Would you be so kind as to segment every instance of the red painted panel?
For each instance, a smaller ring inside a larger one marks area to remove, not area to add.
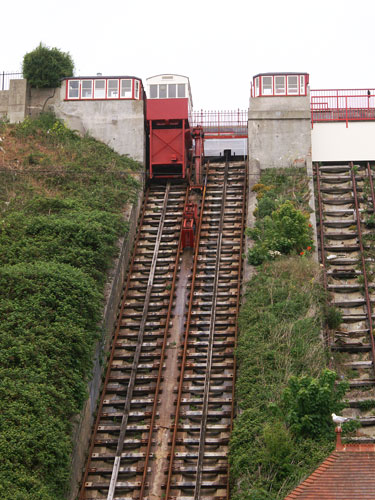
[[[152,151],[151,164],[164,164],[183,163],[184,150],[185,146],[184,133],[183,129],[152,129]]]
[[[179,99],[147,99],[147,120],[158,120],[163,119],[167,120],[174,119],[188,119],[188,98],[181,98]]]

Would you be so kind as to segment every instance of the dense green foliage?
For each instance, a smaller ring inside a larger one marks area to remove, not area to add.
[[[301,169],[283,169],[276,172],[267,170],[262,176],[261,183],[254,185],[252,189],[257,193],[258,206],[255,212],[257,220],[254,228],[248,229],[247,233],[254,242],[248,254],[249,262],[254,265],[258,265],[265,261],[273,259],[281,254],[286,255],[294,253],[308,252],[313,249],[312,230],[309,221],[308,206],[306,202],[308,198],[307,180],[305,176],[301,175]]]
[[[38,47],[32,51],[24,55],[22,69],[23,75],[31,86],[37,88],[59,87],[61,83],[61,78],[73,76],[74,65],[73,61],[69,53],[63,52],[57,48],[50,48],[40,43]]]
[[[332,436],[332,423],[331,416],[332,412],[339,411],[344,408],[343,398],[348,387],[346,383],[336,383],[337,376],[335,372],[328,370],[324,370],[318,378],[307,376],[298,377],[294,376],[290,378],[288,385],[282,395],[281,402],[281,406],[288,427],[293,435],[304,438],[312,437],[317,438],[324,436],[328,437]]]
[[[322,323],[339,321],[334,312],[324,308],[325,296],[321,283],[319,266],[310,258],[312,247],[312,235],[308,220],[308,180],[305,172],[301,168],[263,171],[260,181],[252,190],[257,192],[258,206],[256,210],[257,227],[247,233],[256,238],[249,261],[259,265],[256,273],[247,285],[245,301],[240,314],[240,333],[237,351],[239,368],[236,387],[239,415],[236,419],[230,445],[230,456],[233,500],[281,500],[329,454],[335,442],[331,413],[342,410],[342,397],[347,387],[345,383],[336,384],[336,373],[327,370],[327,353],[321,339]]]
[[[81,139],[49,114],[34,121],[29,119],[17,126],[3,125],[2,134],[6,150],[15,142],[21,144],[24,160],[17,172],[12,165],[1,173],[0,192],[0,348],[0,496],[2,500],[56,500],[64,498],[72,448],[70,418],[80,410],[86,395],[87,378],[92,365],[93,346],[99,335],[98,323],[101,315],[104,282],[108,266],[116,251],[116,240],[128,230],[121,217],[125,204],[136,197],[137,185],[131,172],[136,166],[135,162],[118,155],[102,144],[89,137]],[[30,153],[36,161],[29,162]]]

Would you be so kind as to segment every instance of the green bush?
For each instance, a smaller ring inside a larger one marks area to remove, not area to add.
[[[104,277],[104,273],[115,251],[114,243],[121,229],[126,229],[125,224],[121,224],[121,220],[118,214],[113,214],[102,211],[83,209],[79,211],[70,210],[60,213],[53,213],[38,215],[27,215],[23,213],[14,213],[7,218],[7,223],[3,231],[0,231],[0,263],[7,264],[14,264],[20,261],[27,262],[34,262],[38,260],[44,260],[69,264],[84,271],[89,275],[95,278],[100,282]],[[48,200],[50,206],[58,206],[58,200]],[[44,211],[47,204],[45,199],[44,204]]]
[[[20,492],[20,498],[33,498],[28,492],[35,489],[35,498],[61,499],[68,476],[68,464],[71,451],[70,419],[80,408],[86,395],[86,375],[91,365],[92,345],[98,334],[97,326],[100,308],[100,296],[92,279],[79,270],[67,265],[41,262],[34,264],[21,264],[0,267],[0,376],[0,483],[2,490],[1,499],[15,499],[13,487]],[[13,481],[6,487],[9,477],[13,477]],[[41,493],[49,490],[49,495]]]
[[[326,306],[325,311],[325,318],[327,326],[330,329],[338,329],[340,326],[342,322],[342,317],[343,315],[341,310],[335,307],[331,306]]]
[[[348,384],[344,382],[336,383],[337,377],[335,372],[326,369],[316,378],[308,376],[298,377],[294,376],[289,380],[288,387],[284,390],[281,400],[281,405],[285,420],[291,431],[296,437],[310,437],[314,438],[323,436],[332,437],[334,436],[331,416],[332,412],[340,412],[345,406],[342,402],[346,391],[348,388]]]
[[[276,252],[287,256],[293,252],[304,252],[308,247],[310,251],[313,245],[311,231],[309,224],[309,216],[296,209],[290,200],[281,205],[269,215],[267,215],[262,219],[258,219],[254,228],[247,231],[247,233],[255,242],[253,247],[249,251],[248,257],[249,261],[252,265],[258,265],[267,260],[271,260]]]
[[[22,70],[24,78],[26,78],[32,87],[38,88],[59,87],[61,83],[61,78],[73,76],[74,65],[73,61],[69,53],[63,52],[57,48],[50,48],[40,43],[38,47],[24,56]]]

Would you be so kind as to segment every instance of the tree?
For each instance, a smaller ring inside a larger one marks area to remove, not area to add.
[[[56,47],[50,48],[40,43],[38,47],[24,56],[22,69],[24,78],[26,78],[32,87],[39,88],[58,87],[62,78],[72,76],[74,68],[74,63],[69,53],[63,52]]]

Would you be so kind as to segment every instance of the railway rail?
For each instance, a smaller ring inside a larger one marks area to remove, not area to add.
[[[360,442],[375,441],[375,347],[373,331],[375,288],[375,237],[374,233],[375,221],[374,166],[369,163],[350,163],[343,164],[316,164],[314,169],[317,189],[316,199],[319,216],[318,232],[320,260],[324,268],[324,285],[331,298],[331,304],[342,311],[342,323],[338,329],[331,331],[327,337],[336,366],[344,376],[348,377],[350,386],[346,396],[349,406],[345,411],[346,415],[360,420],[362,427],[359,436],[353,439]]]
[[[129,269],[94,429],[79,499],[180,499],[225,500],[229,498],[229,492],[227,452],[234,410],[235,347],[237,335],[237,319],[239,304],[245,209],[246,167],[243,161],[208,165],[202,196],[198,195],[182,184],[151,186],[146,192],[131,264]],[[199,215],[194,248],[182,251],[181,232],[184,208],[192,199],[199,205]]]

